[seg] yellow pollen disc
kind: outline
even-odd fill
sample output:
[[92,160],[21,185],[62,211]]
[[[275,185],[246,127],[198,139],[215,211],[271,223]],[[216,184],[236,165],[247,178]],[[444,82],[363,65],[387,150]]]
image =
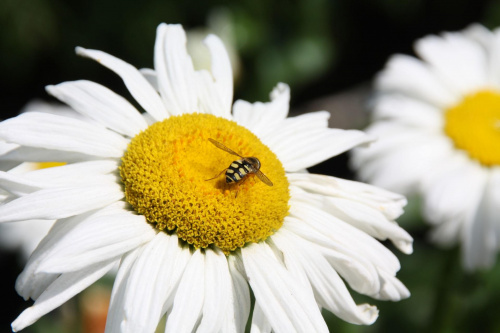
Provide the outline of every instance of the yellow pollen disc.
[[[120,172],[125,188],[126,200],[141,214],[158,229],[170,232],[176,232],[179,237],[196,248],[205,248],[213,244],[223,250],[226,254],[250,242],[258,242],[264,240],[281,227],[285,216],[288,214],[289,186],[283,166],[274,153],[251,132],[232,121],[206,114],[187,114],[180,116],[174,116],[152,125],[132,139],[123,157]],[[225,170],[235,161],[241,159],[217,147],[207,139],[214,139],[244,157],[257,157],[261,163],[261,170],[273,183],[272,187],[265,184],[254,174],[249,174],[236,183],[226,184]],[[206,181],[219,175],[216,179]]]
[[445,114],[445,132],[454,142],[456,147],[467,151],[470,157],[477,160],[487,166],[500,165],[500,92],[484,90],[467,96],[457,105],[447,110]]

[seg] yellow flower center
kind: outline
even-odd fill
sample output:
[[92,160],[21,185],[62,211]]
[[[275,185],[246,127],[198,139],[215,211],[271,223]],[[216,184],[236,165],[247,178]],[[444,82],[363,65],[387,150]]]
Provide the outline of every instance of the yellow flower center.
[[484,90],[467,96],[457,105],[447,110],[445,114],[445,132],[454,142],[457,148],[465,150],[471,158],[475,159],[487,166],[500,165],[500,93],[488,90]]
[[[206,114],[186,114],[181,116],[175,116],[154,124],[132,139],[123,157],[120,172],[125,188],[126,199],[137,212],[145,216],[148,222],[154,224],[157,229],[169,232],[176,232],[179,237],[196,248],[205,248],[213,244],[223,250],[226,254],[250,242],[258,242],[264,240],[281,227],[285,216],[288,214],[289,186],[283,166],[274,153],[251,132],[232,121]],[[244,157],[257,157],[261,163],[260,170],[272,181],[273,186],[266,185],[253,173],[249,173],[241,180],[227,185],[224,170],[240,158],[217,147],[208,140],[210,137]],[[206,181],[219,174],[217,178]]]

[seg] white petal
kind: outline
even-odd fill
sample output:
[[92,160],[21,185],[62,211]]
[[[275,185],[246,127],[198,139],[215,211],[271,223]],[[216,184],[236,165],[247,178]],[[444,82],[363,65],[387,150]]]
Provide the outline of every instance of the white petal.
[[289,86],[283,83],[279,83],[273,90],[270,95],[271,101],[266,103],[257,102],[253,104],[242,100],[237,100],[233,106],[233,116],[235,121],[239,124],[249,129],[260,138],[271,132],[275,127],[280,126],[281,122],[285,120],[289,112],[290,92]]
[[116,172],[118,169],[118,162],[114,160],[99,160],[97,161],[92,161],[69,164],[43,169],[39,169],[24,173],[22,177],[31,181],[50,183],[51,187],[60,186],[66,186],[76,184],[82,184],[91,182],[95,178],[97,183],[100,176]]
[[18,196],[37,191],[42,188],[50,186],[50,184],[33,181],[27,179],[21,176],[6,172],[0,171],[0,187],[4,190]]
[[158,121],[165,119],[168,115],[159,95],[155,90],[136,68],[129,64],[121,60],[102,51],[86,49],[77,46],[76,50],[77,54],[83,56],[93,59],[113,71],[121,77],[130,93],[143,108]]
[[390,239],[395,246],[401,251],[406,254],[411,254],[413,250],[412,247],[413,239],[408,233],[394,222],[389,220],[379,211],[364,204],[340,198],[329,198],[325,201],[326,205],[325,210],[337,217],[347,222],[371,236],[380,240]]
[[76,226],[62,237],[54,247],[46,260],[43,261],[38,268],[38,272],[54,273],[75,271],[98,262],[123,255],[125,253],[153,239],[156,234],[155,229],[149,224],[148,224],[143,216],[130,213],[123,213],[119,214],[90,218]]
[[404,95],[394,94],[382,94],[373,102],[374,116],[375,121],[386,120],[395,121],[401,124],[412,126],[420,127],[427,130],[433,130],[441,132],[444,124],[444,119],[442,115],[442,110],[430,104],[424,102]]
[[[380,135],[379,139],[367,148],[359,148],[354,151],[352,162],[355,167],[359,169],[359,175],[362,180],[368,181],[374,185],[407,195],[415,193],[419,189],[419,185],[440,161],[450,158],[454,151],[451,141],[445,137],[424,131],[416,130],[406,126],[390,126],[389,122],[379,122],[368,130],[371,135]],[[384,130],[391,131],[383,134]]]
[[142,252],[144,247],[139,247],[130,252],[122,257],[118,271],[114,281],[106,323],[105,333],[122,333],[121,324],[125,318],[125,312],[124,301],[128,291],[126,287],[135,261]]
[[7,166],[1,168],[4,170],[8,170],[21,162],[45,162],[49,161],[54,162],[60,162],[67,163],[85,161],[89,161],[97,159],[103,159],[96,156],[89,155],[82,153],[67,151],[33,147],[19,146],[19,148],[15,149],[8,153],[2,156],[2,164],[7,162]]
[[232,255],[227,258],[229,266],[231,278],[231,284],[232,288],[230,298],[230,302],[221,330],[222,333],[227,333],[238,332],[243,333],[245,330],[249,315],[251,306],[249,286],[246,279],[237,267],[236,261],[239,260],[239,257]]
[[489,78],[489,82],[497,88],[500,88],[500,58],[499,60],[500,54],[500,30],[496,29],[494,33],[490,43],[488,44],[489,50],[489,63],[488,67],[487,74]]
[[116,260],[110,260],[86,268],[80,271],[63,274],[58,277],[40,296],[32,306],[22,312],[20,316],[12,323],[12,329],[17,332],[32,324],[45,314],[58,307],[77,294],[89,286],[105,274],[116,264]]
[[24,172],[17,174],[19,167],[13,172],[6,173],[0,171],[0,184],[3,189],[17,196],[25,195],[39,190],[44,188],[65,187],[81,185],[87,185],[90,183],[110,183],[118,181],[117,176],[109,173],[117,170],[118,166],[116,161],[91,161],[89,162],[84,162]]
[[[449,158],[436,165],[432,172],[424,180],[422,185],[423,199],[423,213],[429,222],[439,224],[448,221],[454,221],[454,223],[463,223],[463,221],[471,221],[478,204],[483,193],[487,174],[477,163],[473,163],[466,155],[458,154]],[[463,226],[462,233],[467,227]],[[468,237],[467,233],[463,233],[465,237]]]
[[394,55],[389,59],[384,70],[378,74],[376,81],[376,87],[382,92],[387,92],[400,93],[412,97],[416,99],[425,101],[440,108],[445,108],[455,104],[460,97],[449,90],[427,66],[418,59],[404,55]]
[[155,70],[157,75],[159,91],[169,113],[176,115],[193,112],[197,111],[197,97],[194,67],[191,59],[187,52],[186,45],[186,36],[184,31],[180,25],[172,25],[160,24],[157,29],[157,35],[155,45],[155,58],[154,56]]
[[204,274],[205,260],[204,256],[200,250],[196,250],[189,261],[180,281],[175,298],[172,312],[168,315],[165,332],[168,333],[191,333],[202,313],[202,308],[204,300],[205,278]]
[[[500,183],[500,173],[497,168],[496,172],[490,172],[486,181],[484,190],[475,214],[471,218],[473,219],[465,226],[464,235],[464,263],[466,268],[471,270],[478,268],[490,268],[495,262],[500,245],[498,207],[500,207],[500,191],[498,186]],[[470,190],[463,189],[467,192]]]
[[286,224],[282,228],[290,231],[320,248],[323,254],[328,260],[332,266],[346,281],[352,289],[362,294],[371,295],[377,294],[381,288],[377,269],[374,263],[359,253],[346,247],[341,244],[336,244],[336,240],[324,235],[320,232],[309,227],[301,220],[291,217],[287,217]]
[[155,70],[154,69],[146,68],[141,68],[139,71],[151,85],[155,90],[159,92],[159,89],[157,75]]
[[54,246],[56,246],[62,237],[78,225],[87,219],[112,214],[116,214],[125,210],[125,202],[117,202],[98,210],[95,210],[69,218],[57,220],[46,236],[41,241],[29,259],[23,271],[16,280],[16,291],[25,299],[37,299],[46,287],[55,280],[59,274],[35,274],[40,264],[47,258]]
[[231,290],[231,278],[229,274],[228,262],[224,253],[218,249],[205,250],[205,292],[201,323],[195,332],[202,333],[206,333],[217,332],[221,329],[224,318],[228,310],[229,306]]
[[119,135],[103,128],[83,121],[67,117],[35,112],[28,112],[4,121],[0,125],[0,138],[6,141],[32,147],[61,150],[86,154],[95,156],[110,157],[121,157],[128,144],[127,140]]
[[42,219],[53,220],[81,214],[87,211],[105,206],[123,198],[124,194],[120,186],[115,183],[106,183],[102,184],[98,184],[66,188],[44,189],[24,196],[0,206],[0,222],[6,222],[35,219]]
[[26,262],[41,240],[45,237],[55,221],[49,220],[29,220],[27,221],[21,221],[14,223],[4,223],[0,225],[0,247],[9,249],[19,251],[17,250],[22,250],[22,258],[23,262]]
[[121,327],[124,332],[154,332],[162,315],[162,309],[167,299],[171,284],[176,284],[178,281],[171,281],[171,273],[170,269],[172,264],[176,259],[169,256],[170,241],[174,242],[174,246],[178,246],[177,241],[177,237],[171,237],[160,231],[146,246],[145,244],[143,251],[135,262],[127,282],[127,291],[125,295],[125,301],[123,305],[125,309],[125,315]]
[[404,285],[404,284],[395,277],[383,271],[379,271],[382,282],[382,288],[379,294],[374,296],[375,298],[383,300],[398,301],[410,297],[410,293],[408,289]]
[[223,102],[218,94],[217,88],[210,73],[204,70],[195,73],[196,88],[198,95],[198,104],[197,111],[203,113],[211,114],[229,119],[231,115],[230,114],[230,109],[225,108]]
[[218,98],[221,102],[222,108],[220,111],[220,115],[226,118],[230,116],[233,97],[233,77],[230,59],[225,47],[220,38],[211,34],[205,38],[204,42],[210,50],[211,58],[211,70],[215,83],[215,87],[217,91]]
[[371,324],[377,319],[378,311],[374,306],[364,305],[357,306],[351,296],[344,283],[337,273],[318,250],[292,233],[284,231],[271,236],[283,253],[286,263],[294,261],[304,272],[308,276],[311,286],[314,288],[317,301],[320,305],[333,313],[340,318],[348,322],[356,324]]
[[[367,263],[395,274],[400,268],[399,262],[396,256],[378,241],[361,231],[347,223],[329,214],[319,207],[316,207],[309,203],[298,201],[300,198],[294,196],[290,201],[291,208],[290,213],[290,217],[296,217],[303,222],[304,226],[311,228],[331,239],[329,246],[325,244],[324,245],[346,255],[347,257],[351,256],[355,260]],[[375,286],[379,284],[377,280],[370,281]]]
[[388,219],[395,219],[402,215],[403,211],[403,207],[407,204],[406,198],[399,194],[385,190],[381,188],[364,183],[329,176],[305,173],[288,173],[287,177],[291,185],[298,186],[306,191],[332,197],[339,197],[355,201],[360,202],[370,207],[376,208],[385,215]]
[[105,87],[96,83],[89,81],[81,80],[79,81],[67,82],[52,86],[47,86],[46,90],[51,94],[67,104],[80,113],[95,120],[104,126],[119,133],[132,137],[147,128],[147,124],[139,113],[127,100]]
[[259,302],[255,302],[251,325],[251,333],[271,333],[272,329],[271,325],[264,314],[261,307],[258,303]]
[[325,126],[318,126],[320,121],[326,123],[329,116],[328,112],[317,112],[295,117],[289,118],[282,122],[272,133],[263,138],[263,142],[275,153],[283,164],[286,171],[291,172],[297,171],[312,166],[359,145],[373,141],[374,138],[360,131],[353,130],[330,129]]
[[444,33],[442,37],[431,35],[418,40],[415,44],[415,49],[419,56],[429,63],[432,69],[447,86],[451,88],[457,93],[462,94],[466,94],[485,86],[487,82],[487,61],[485,52],[480,45],[467,38],[460,33]]
[[284,332],[328,332],[328,330],[312,294],[303,289],[303,285],[296,280],[278,261],[267,244],[263,243],[252,244],[241,249],[242,258],[248,278],[249,283],[254,293],[256,299],[275,332],[279,333]]

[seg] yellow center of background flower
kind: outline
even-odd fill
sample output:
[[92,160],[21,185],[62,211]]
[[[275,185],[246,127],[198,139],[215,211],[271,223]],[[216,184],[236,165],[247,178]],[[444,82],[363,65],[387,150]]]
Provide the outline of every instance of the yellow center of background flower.
[[[253,133],[231,121],[210,115],[202,114],[187,114],[180,116],[175,116],[154,124],[132,139],[123,157],[120,172],[125,188],[126,200],[134,207],[135,211],[145,216],[148,222],[153,223],[157,229],[169,232],[176,232],[179,237],[196,248],[205,248],[213,244],[223,250],[226,254],[250,242],[258,242],[266,239],[282,226],[284,218],[288,213],[289,186],[282,163]],[[256,156],[261,162],[261,171],[273,182],[274,186],[269,186],[260,181],[254,174],[247,175],[244,183],[226,184],[226,178],[224,173],[215,179],[207,181],[229,167],[231,163],[239,158],[218,148],[210,142],[209,138],[216,140],[244,157]]]
[[467,96],[457,105],[447,110],[445,114],[445,132],[454,142],[457,148],[467,151],[470,157],[477,160],[487,166],[500,165],[500,92],[485,90]]

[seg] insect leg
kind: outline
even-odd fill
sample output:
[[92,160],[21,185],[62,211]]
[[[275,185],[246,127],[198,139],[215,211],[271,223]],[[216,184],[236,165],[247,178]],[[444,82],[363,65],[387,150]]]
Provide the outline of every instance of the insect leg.
[[238,183],[236,191],[235,198],[236,199],[239,189],[239,187],[248,179],[248,175],[247,177],[245,177],[241,180],[242,181]]
[[218,174],[214,177],[209,179],[204,180],[207,181],[212,180],[217,178],[223,173],[227,170],[227,169],[228,168],[224,169]]

